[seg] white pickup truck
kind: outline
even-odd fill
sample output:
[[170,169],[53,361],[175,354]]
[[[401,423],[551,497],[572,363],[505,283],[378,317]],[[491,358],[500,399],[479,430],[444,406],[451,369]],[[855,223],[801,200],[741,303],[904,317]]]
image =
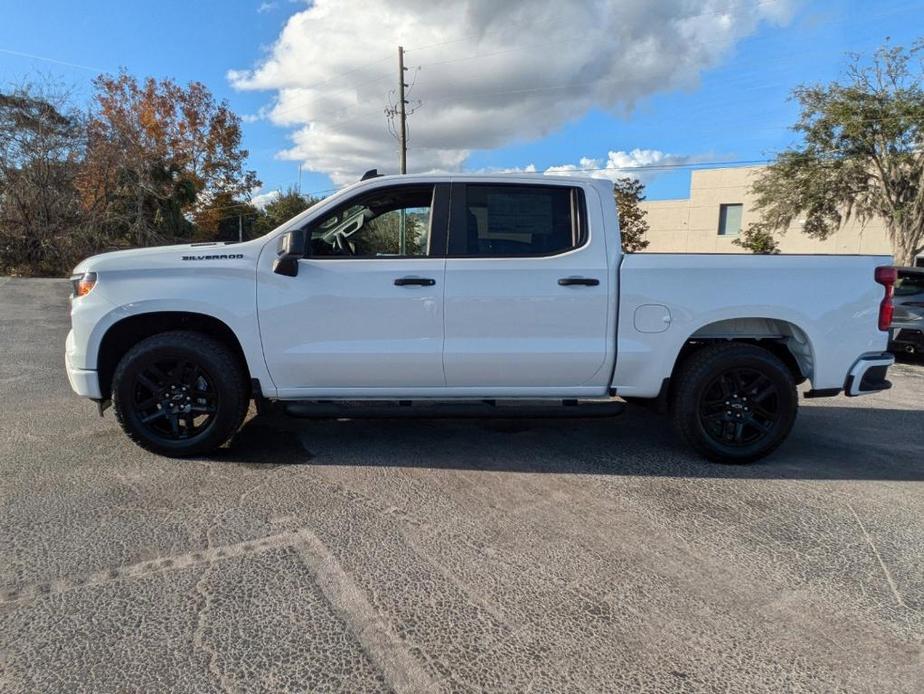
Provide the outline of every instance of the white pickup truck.
[[887,256],[777,256],[623,253],[611,184],[600,180],[544,176],[377,176],[371,171],[362,181],[326,199],[262,238],[236,244],[197,244],[112,252],[86,259],[73,271],[72,328],[66,343],[66,369],[73,390],[105,407],[111,403],[127,436],[149,451],[176,456],[201,455],[227,442],[240,427],[251,402],[280,401],[291,413],[312,413],[312,405],[332,407],[387,402],[393,415],[451,413],[462,403],[477,403],[499,416],[552,411],[578,416],[638,400],[654,401],[671,413],[678,435],[706,458],[722,462],[751,462],[773,451],[789,434],[797,412],[797,384],[810,380],[809,396],[857,395],[889,388],[885,373],[894,360],[886,348],[895,273]]

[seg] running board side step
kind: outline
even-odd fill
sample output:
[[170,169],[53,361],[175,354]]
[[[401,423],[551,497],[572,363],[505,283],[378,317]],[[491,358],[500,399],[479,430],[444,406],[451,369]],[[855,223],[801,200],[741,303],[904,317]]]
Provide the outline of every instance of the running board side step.
[[577,400],[529,402],[485,400],[458,402],[402,401],[292,401],[283,403],[286,414],[294,417],[320,419],[377,419],[400,418],[569,418],[612,417],[620,415],[625,411],[625,403],[620,400]]

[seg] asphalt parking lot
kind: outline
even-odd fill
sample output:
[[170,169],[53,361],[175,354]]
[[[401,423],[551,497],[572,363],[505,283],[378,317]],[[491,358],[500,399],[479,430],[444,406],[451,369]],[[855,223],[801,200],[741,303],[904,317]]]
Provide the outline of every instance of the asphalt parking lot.
[[747,468],[702,463],[675,442],[665,419],[640,409],[613,420],[472,420],[324,421],[253,418],[227,450],[208,460],[171,460],[147,454],[122,436],[111,413],[99,419],[93,405],[70,394],[62,364],[68,319],[65,281],[0,279],[0,691],[513,691],[922,691],[924,667],[924,365],[902,364],[893,369],[894,389],[869,398],[805,401],[793,436],[771,459]]

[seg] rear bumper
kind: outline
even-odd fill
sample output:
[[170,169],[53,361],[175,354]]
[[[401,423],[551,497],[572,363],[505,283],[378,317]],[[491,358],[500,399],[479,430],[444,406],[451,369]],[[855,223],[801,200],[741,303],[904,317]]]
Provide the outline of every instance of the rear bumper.
[[891,388],[892,384],[886,379],[888,368],[896,361],[891,353],[866,354],[859,358],[849,372],[845,381],[844,392],[846,396],[857,396],[882,391]]

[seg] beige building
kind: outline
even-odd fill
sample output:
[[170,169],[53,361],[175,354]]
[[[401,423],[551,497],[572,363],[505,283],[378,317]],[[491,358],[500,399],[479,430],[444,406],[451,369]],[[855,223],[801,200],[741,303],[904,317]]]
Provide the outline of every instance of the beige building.
[[[752,181],[762,167],[738,167],[697,170],[691,172],[690,198],[685,199],[646,201],[640,204],[648,213],[646,219],[650,227],[646,237],[650,243],[646,250],[652,252],[726,253],[749,252],[732,243],[748,225],[759,220],[759,213],[752,208],[754,197],[748,192]],[[781,253],[853,254],[891,254],[891,248],[882,219],[874,219],[863,224],[852,218],[834,234],[823,242],[803,234],[798,220],[784,233],[777,233]]]

